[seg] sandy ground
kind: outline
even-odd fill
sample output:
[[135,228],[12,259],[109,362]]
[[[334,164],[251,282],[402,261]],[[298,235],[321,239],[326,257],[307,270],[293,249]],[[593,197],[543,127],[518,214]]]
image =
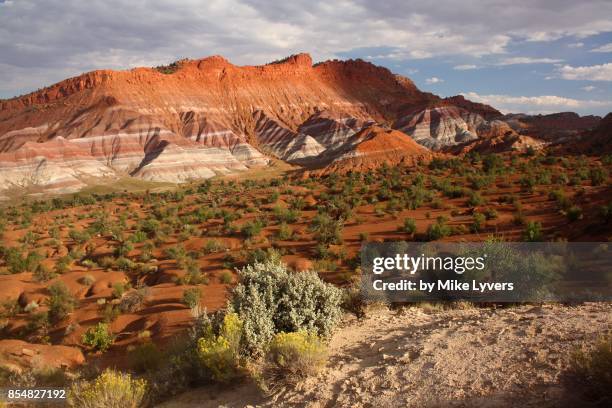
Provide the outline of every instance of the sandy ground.
[[612,303],[596,303],[577,306],[545,305],[541,306],[524,306],[502,309],[478,309],[431,311],[415,308],[406,308],[398,311],[376,310],[362,320],[348,318],[334,336],[330,344],[330,358],[327,366],[319,375],[293,387],[280,390],[270,396],[263,396],[252,382],[228,387],[206,387],[188,392],[164,403],[160,407],[244,407],[248,406],[335,407],[541,407],[582,406],[575,392],[568,392],[560,385],[560,378],[570,353],[579,344],[592,341],[612,328]]

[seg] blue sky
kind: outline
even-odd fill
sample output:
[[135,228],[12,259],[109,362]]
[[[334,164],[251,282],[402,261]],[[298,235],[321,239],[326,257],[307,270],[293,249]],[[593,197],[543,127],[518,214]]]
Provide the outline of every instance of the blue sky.
[[443,96],[463,94],[471,99],[488,103],[505,112],[543,113],[565,111],[602,115],[612,110],[612,0],[479,0],[426,2],[413,0],[336,0],[171,0],[0,0],[0,99],[22,94],[89,70],[105,68],[116,69],[159,65],[183,57],[196,58],[219,54],[238,64],[261,64],[299,52],[309,52],[315,61],[333,58],[363,58],[413,79],[420,88]]
[[[561,110],[565,108],[585,114],[592,113],[602,115],[612,110],[612,69],[607,71],[610,75],[607,80],[571,79],[564,67],[590,67],[608,64],[612,61],[612,33],[608,32],[580,39],[569,37],[547,42],[534,42],[517,40],[507,47],[507,54],[477,57],[458,55],[418,59],[393,57],[393,49],[385,48],[356,49],[339,55],[344,58],[364,58],[376,64],[385,66],[397,73],[411,78],[421,89],[443,96],[450,96],[460,94],[489,103],[509,111],[521,111],[522,107],[528,106],[531,112],[544,113]],[[559,110],[551,103],[539,107],[534,103],[514,101],[510,97],[532,97],[557,96],[568,99],[599,102],[573,108],[571,102],[559,100]],[[608,45],[609,52],[592,51]]]

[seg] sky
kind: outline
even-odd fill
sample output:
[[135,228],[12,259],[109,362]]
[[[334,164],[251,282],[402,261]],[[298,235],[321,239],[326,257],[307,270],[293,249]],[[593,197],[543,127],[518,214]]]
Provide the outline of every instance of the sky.
[[314,60],[361,58],[411,78],[420,89],[444,96],[462,94],[472,100],[490,104],[504,112],[546,113],[564,111],[602,115],[612,111],[612,1],[608,0],[438,0],[434,2],[405,0],[95,0],[0,0],[0,98],[7,98],[26,93],[87,71],[98,69],[124,69],[165,64],[180,58],[200,58],[212,55],[222,55],[238,66],[262,64],[300,52],[309,52]]

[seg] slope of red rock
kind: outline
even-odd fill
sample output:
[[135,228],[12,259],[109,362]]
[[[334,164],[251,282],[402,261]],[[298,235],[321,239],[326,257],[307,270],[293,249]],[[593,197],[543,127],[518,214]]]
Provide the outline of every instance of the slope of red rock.
[[[464,150],[464,146],[478,141],[479,148],[512,148],[514,143],[497,143],[511,135],[531,136],[557,142],[593,126],[600,119],[567,113],[533,117],[522,115],[503,116],[495,108],[456,96],[444,99],[419,90],[411,80],[363,60],[331,61],[313,64],[309,54],[299,54],[262,66],[236,66],[219,55],[197,60],[182,60],[170,68],[140,68],[124,71],[98,70],[74,77],[27,95],[0,102],[0,188],[33,184],[74,189],[82,185],[81,176],[129,175],[149,180],[179,182],[268,164],[270,156],[309,168],[323,167],[352,154],[356,157],[379,154],[377,149],[358,151],[357,133],[373,124],[394,127],[397,138],[411,138],[427,148],[443,151]],[[76,168],[86,162],[85,171]]]
[[539,138],[555,143],[561,143],[568,141],[584,132],[595,128],[602,119],[598,116],[589,115],[585,116],[580,116],[573,112],[562,112],[545,115],[533,115],[533,116],[521,114],[508,115],[503,118],[519,133]]
[[[40,152],[24,167],[3,172],[3,185],[22,185],[27,180],[46,186],[55,181],[46,175],[62,173],[63,169],[51,169],[41,176],[37,170],[58,155],[50,151],[48,143],[60,137],[89,154],[89,159],[99,161],[102,167],[95,175],[117,172],[151,180],[182,181],[265,164],[269,161],[262,152],[293,162],[316,160],[319,155],[339,146],[363,126],[364,121],[392,121],[403,108],[440,100],[433,95],[420,92],[409,79],[396,76],[386,69],[360,60],[329,61],[314,65],[308,54],[299,54],[278,62],[262,66],[236,66],[219,56],[181,62],[174,70],[163,73],[156,69],[140,68],[127,71],[104,70],[87,73],[24,96],[0,102],[0,153],[10,153],[22,149],[29,143],[40,143]],[[336,112],[343,120],[329,122],[326,136],[320,130],[312,129],[312,135],[298,131],[299,127],[315,115],[328,110]],[[78,178],[74,170],[69,170],[70,178]],[[76,187],[79,181],[70,180]],[[4,156],[7,163],[11,156]]]
[[351,171],[365,171],[376,168],[384,164],[391,166],[401,165],[410,167],[422,162],[428,162],[433,156],[430,150],[420,145],[407,135],[397,130],[382,128],[378,126],[371,126],[362,130],[353,136],[350,147],[345,148],[344,152],[336,157],[331,163],[314,174],[345,173]]

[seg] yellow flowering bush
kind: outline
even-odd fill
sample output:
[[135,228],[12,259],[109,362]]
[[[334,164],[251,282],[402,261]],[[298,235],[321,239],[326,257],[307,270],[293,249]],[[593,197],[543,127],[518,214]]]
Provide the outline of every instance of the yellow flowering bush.
[[82,408],[120,408],[137,408],[143,406],[143,402],[147,386],[147,381],[140,379],[132,379],[131,375],[129,374],[107,369],[93,381],[89,382],[82,381],[74,384],[71,388],[68,394],[68,401],[70,406]]
[[198,354],[203,365],[210,373],[211,377],[217,381],[226,382],[240,375],[239,356],[239,350],[242,333],[242,322],[236,313],[229,313],[224,316],[223,321],[219,330],[219,335],[215,335],[212,326],[208,326],[205,330],[204,334],[198,341]]
[[279,381],[292,382],[317,373],[325,364],[327,357],[327,350],[326,346],[320,338],[313,332],[301,331],[286,333],[281,332],[275,336],[270,344],[266,357],[266,362],[263,374],[265,380],[269,382]]

